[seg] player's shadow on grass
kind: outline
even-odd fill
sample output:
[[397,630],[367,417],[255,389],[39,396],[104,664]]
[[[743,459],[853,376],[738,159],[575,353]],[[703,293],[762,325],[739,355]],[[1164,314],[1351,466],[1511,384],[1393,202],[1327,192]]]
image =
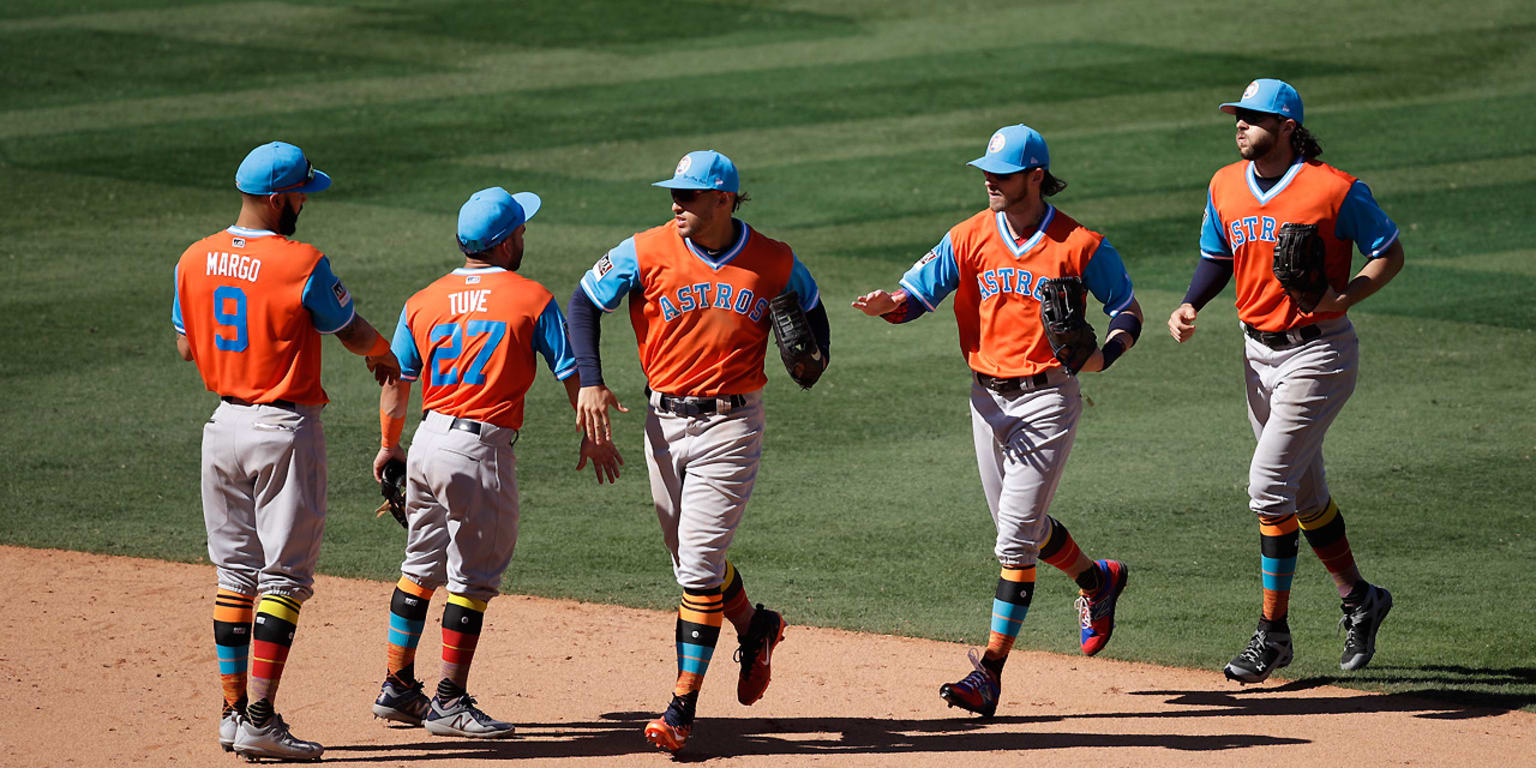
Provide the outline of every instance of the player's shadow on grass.
[[[1003,730],[1010,725],[1058,721],[1068,718],[1002,717],[986,720],[958,716],[946,718],[912,719],[837,717],[763,718],[701,717],[687,748],[676,759],[680,762],[706,762],[714,758],[747,755],[809,755],[984,752],[999,751],[1029,752],[1080,747],[1112,748],[1117,747],[1157,748],[1188,752],[1218,751],[1253,747],[1307,744],[1310,740],[1255,734],[1080,733]],[[592,722],[519,724],[518,738],[496,741],[436,739],[406,744],[369,744],[329,746],[327,762],[397,762],[401,760],[509,760],[568,757],[598,757],[653,753],[657,751],[642,737],[642,727],[655,713],[617,711]]]
[[[1479,669],[1453,665],[1393,666],[1371,666],[1372,676],[1315,676],[1281,684],[1231,688],[1227,690],[1174,691],[1135,691],[1132,695],[1168,697],[1167,704],[1208,708],[1197,711],[1184,710],[1148,713],[1105,713],[1070,717],[1138,717],[1273,716],[1353,713],[1358,712],[1402,712],[1429,719],[1469,719],[1495,716],[1536,704],[1536,695],[1528,690],[1536,684],[1536,669],[1526,667]],[[1351,696],[1298,697],[1294,694],[1323,686],[1370,682],[1374,680],[1396,684],[1421,684],[1425,686],[1388,693],[1363,693]],[[1511,686],[1527,689],[1513,692],[1491,688]]]

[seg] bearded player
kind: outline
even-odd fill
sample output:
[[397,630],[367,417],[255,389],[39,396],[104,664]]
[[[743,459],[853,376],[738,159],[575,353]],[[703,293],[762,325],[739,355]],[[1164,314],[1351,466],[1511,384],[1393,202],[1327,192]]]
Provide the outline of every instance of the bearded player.
[[335,334],[348,350],[362,356],[381,384],[398,378],[399,368],[386,340],[355,310],[350,294],[333,273],[328,258],[312,246],[290,239],[308,194],[329,188],[331,177],[314,169],[298,146],[276,141],[251,150],[234,178],[243,201],[235,225],[189,246],[177,264],[172,317],[181,358],[195,362],[207,388],[222,400],[203,429],[201,491],[210,560],[219,572],[213,627],[224,701],[219,730],[220,745],[250,759],[318,760],[324,747],[294,736],[273,706],[303,603],[312,595],[313,573],[323,534],[326,510],[326,454],[320,414],[328,399],[320,383],[322,334]]
[[1119,253],[1102,235],[1085,228],[1044,200],[1066,186],[1051,173],[1047,146],[1041,134],[1022,124],[1003,127],[993,134],[982,157],[968,163],[982,170],[989,207],[952,228],[937,245],[907,271],[895,293],[877,290],[855,299],[854,308],[892,323],[907,323],[933,310],[952,292],[962,351],[970,369],[973,436],[984,493],[997,530],[995,553],[1001,564],[987,646],[979,658],[972,650],[973,671],[960,681],[942,686],[939,694],[950,704],[988,717],[996,713],[1001,674],[1032,600],[1038,560],[1064,571],[1079,586],[1080,649],[1089,656],[1102,651],[1112,635],[1117,600],[1127,584],[1128,568],[1118,560],[1090,560],[1062,523],[1047,513],[1075,438],[1082,407],[1078,379],[1054,353],[1041,322],[1041,303],[1049,280],[1078,277],[1111,317],[1105,343],[1082,363],[1081,371],[1104,371],[1135,343],[1141,328],[1141,311]]
[[[1341,625],[1347,630],[1340,667],[1346,671],[1364,668],[1375,653],[1377,631],[1392,606],[1392,595],[1362,578],[1345,533],[1344,519],[1326,484],[1322,447],[1328,428],[1356,387],[1359,341],[1345,312],[1389,282],[1402,269],[1404,255],[1395,224],[1383,213],[1365,183],[1316,159],[1323,149],[1303,126],[1303,104],[1295,88],[1281,80],[1262,79],[1251,82],[1239,101],[1220,105],[1222,111],[1235,116],[1237,147],[1242,159],[1217,171],[1210,183],[1200,241],[1202,255],[1183,303],[1169,316],[1169,331],[1181,344],[1193,335],[1198,312],[1236,275],[1236,305],[1245,335],[1244,352],[1248,416],[1257,441],[1249,472],[1249,507],[1259,518],[1263,599],[1258,626],[1247,647],[1224,667],[1227,678],[1256,684],[1293,660],[1288,602],[1299,546],[1298,528],[1331,575],[1342,601]],[[1308,312],[1274,275],[1277,240],[1287,225],[1314,225],[1323,245],[1327,290]],[[1367,258],[1364,267],[1351,279],[1351,243]]]
[[762,396],[771,299],[792,291],[808,317],[824,369],[830,331],[815,281],[787,244],[766,237],[732,215],[745,200],[734,164],[724,155],[710,150],[691,152],[678,163],[673,178],[654,184],[671,190],[673,220],[622,241],[584,275],[569,304],[571,337],[582,379],[577,415],[584,432],[597,442],[611,440],[608,409],[626,410],[603,382],[597,342],[600,313],[615,311],[626,297],[647,384],[646,453],[656,511],[682,596],[676,627],[677,675],[671,701],[664,714],[647,724],[644,736],[658,747],[674,753],[683,748],[691,734],[698,696],[725,620],[732,624],[740,638],[738,700],[748,706],[762,697],[771,679],[771,657],[787,626],[780,614],[748,600],[741,575],[725,556],[757,477],[765,425]]

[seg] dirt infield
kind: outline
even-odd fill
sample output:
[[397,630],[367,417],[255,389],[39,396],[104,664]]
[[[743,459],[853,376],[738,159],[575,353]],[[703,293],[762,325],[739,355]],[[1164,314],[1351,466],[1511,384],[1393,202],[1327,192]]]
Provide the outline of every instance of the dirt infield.
[[[1536,758],[1536,715],[1293,683],[1242,689],[1212,673],[1038,653],[1019,653],[1008,667],[999,717],[985,722],[944,707],[935,689],[965,669],[963,645],[792,626],[774,664],[774,683],[765,699],[749,709],[735,703],[728,630],[684,760],[722,766],[1077,765],[1350,765],[1532,765]],[[278,703],[299,736],[326,744],[325,762],[367,765],[664,765],[672,760],[644,742],[639,729],[664,704],[674,669],[669,614],[515,596],[499,598],[488,615],[470,686],[487,712],[518,724],[519,738],[497,743],[435,738],[418,729],[387,727],[368,713],[382,671],[389,584],[322,577],[305,609]],[[215,738],[219,697],[210,631],[214,577],[210,567],[0,546],[0,570],[11,585],[0,599],[0,766],[236,765],[237,759],[218,750]],[[422,669],[435,671],[437,633],[428,630],[421,649]]]

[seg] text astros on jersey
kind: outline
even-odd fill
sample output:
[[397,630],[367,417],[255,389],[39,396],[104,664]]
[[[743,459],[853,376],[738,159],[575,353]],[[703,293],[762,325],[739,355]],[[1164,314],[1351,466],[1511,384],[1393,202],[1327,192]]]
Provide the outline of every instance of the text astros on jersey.
[[253,230],[234,226],[194,243],[183,253],[174,270],[175,292],[172,311],[173,327],[187,338],[207,390],[255,403],[283,400],[303,404],[324,404],[328,399],[320,383],[322,344],[318,333],[331,334],[350,324],[355,314],[351,297],[331,270],[328,259],[314,247],[265,230]]
[[1119,253],[1102,237],[1048,204],[1037,230],[1021,243],[1002,212],[983,211],[954,226],[930,252],[916,262],[903,276],[899,284],[931,312],[952,292],[962,351],[971,370],[1001,378],[1033,375],[1060,365],[1044,335],[1040,314],[1041,282],[1047,279],[1078,275],[1104,307],[1104,313],[1112,318],[1134,302],[1133,288]]
[[1236,304],[1240,320],[1261,331],[1284,331],[1343,315],[1335,312],[1304,313],[1295,307],[1272,272],[1274,251],[1279,229],[1286,223],[1314,224],[1325,245],[1325,272],[1333,289],[1341,292],[1350,281],[1351,241],[1368,258],[1379,258],[1398,239],[1398,228],[1376,203],[1368,186],[1351,175],[1315,159],[1308,161],[1298,160],[1267,192],[1261,188],[1251,161],[1237,161],[1217,171],[1210,183],[1199,245],[1204,259],[1232,260],[1237,281]]
[[761,389],[767,382],[762,366],[769,331],[768,302],[787,289],[796,291],[802,309],[809,311],[820,301],[816,283],[788,245],[760,234],[738,220],[739,234],[734,244],[714,256],[679,235],[673,221],[634,235],[611,250],[582,277],[581,286],[590,300],[606,312],[615,311],[625,296],[631,295],[630,316],[636,334],[642,368],[652,389],[674,395],[704,396],[743,394]]

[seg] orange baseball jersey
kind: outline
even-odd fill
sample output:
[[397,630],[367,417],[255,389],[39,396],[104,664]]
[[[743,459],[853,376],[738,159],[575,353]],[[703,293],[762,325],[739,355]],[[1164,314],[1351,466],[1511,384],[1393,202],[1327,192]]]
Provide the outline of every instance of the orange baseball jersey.
[[1087,229],[1048,204],[1038,228],[1023,239],[1013,231],[1003,212],[983,211],[952,227],[943,240],[908,270],[899,283],[930,312],[951,292],[955,293],[954,308],[962,351],[971,370],[994,377],[1030,376],[1060,365],[1045,337],[1040,315],[1041,283],[1048,278],[1080,276],[1111,318],[1134,302],[1133,286],[1117,251],[1100,234]]
[[1236,304],[1240,320],[1263,331],[1284,331],[1342,315],[1333,312],[1303,313],[1295,306],[1273,274],[1273,256],[1279,230],[1287,222],[1314,224],[1326,247],[1325,273],[1334,290],[1343,290],[1349,282],[1351,263],[1350,242],[1354,242],[1367,259],[1381,257],[1398,238],[1398,229],[1377,204],[1367,186],[1350,175],[1317,160],[1298,161],[1266,191],[1250,161],[1238,161],[1217,171],[1210,183],[1200,243],[1203,258],[1232,261],[1236,280]]
[[638,343],[641,365],[651,389],[673,395],[704,396],[743,394],[761,389],[766,383],[764,356],[770,326],[769,301],[787,289],[796,291],[801,307],[808,311],[819,303],[818,286],[787,244],[758,234],[743,222],[736,221],[738,236],[732,246],[714,255],[679,235],[674,222],[669,222],[626,239],[597,262],[580,280],[587,297],[606,312],[613,312],[626,295],[631,295],[630,315]]
[[332,272],[327,258],[316,248],[265,230],[232,227],[192,244],[182,255],[174,270],[173,327],[190,341],[194,360],[208,390],[252,402],[289,401],[304,404],[323,404],[329,401],[321,385],[321,333],[334,333],[350,323],[355,314],[351,296]]
[[535,376],[535,351],[543,355],[558,379],[564,380],[576,371],[565,328],[564,316],[550,292],[537,282],[500,267],[458,268],[413,295],[403,308],[391,345],[406,381],[423,380],[422,408],[448,415],[520,430],[524,414],[524,398]]

